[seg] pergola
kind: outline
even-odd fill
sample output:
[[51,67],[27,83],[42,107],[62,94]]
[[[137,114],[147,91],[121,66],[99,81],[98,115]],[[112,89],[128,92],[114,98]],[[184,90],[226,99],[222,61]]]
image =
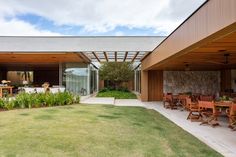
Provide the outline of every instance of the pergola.
[[99,51],[97,52],[94,51],[90,52],[86,52],[87,56],[93,61],[91,62],[140,62],[141,59],[149,53],[151,52],[149,51],[125,51],[127,52],[121,51],[108,51],[110,52],[103,51]]

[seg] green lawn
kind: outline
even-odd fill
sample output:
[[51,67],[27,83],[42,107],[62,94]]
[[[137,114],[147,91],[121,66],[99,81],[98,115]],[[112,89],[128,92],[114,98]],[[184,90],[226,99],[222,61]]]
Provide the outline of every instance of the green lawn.
[[172,156],[189,157],[198,156],[215,157],[222,156],[177,126],[155,111],[137,107],[118,107],[106,105],[73,105],[71,106],[65,106],[49,108],[12,110],[13,111],[0,112],[0,156],[15,157],[42,157],[65,157],[69,156],[74,157],[139,157]]
[[127,92],[114,90],[110,90],[110,91],[99,92],[97,95],[97,97],[114,97],[116,99],[135,99],[137,98],[135,94],[131,92]]

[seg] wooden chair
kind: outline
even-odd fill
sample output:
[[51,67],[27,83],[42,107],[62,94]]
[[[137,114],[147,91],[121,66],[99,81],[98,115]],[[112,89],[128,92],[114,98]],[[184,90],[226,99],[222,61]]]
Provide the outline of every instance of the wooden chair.
[[186,102],[186,98],[190,97],[189,96],[189,95],[182,94],[178,96],[178,101],[177,106],[180,106],[183,110],[186,109],[187,110]]
[[189,116],[188,114],[187,120],[190,119],[192,121],[200,121],[201,115],[199,112],[199,107],[198,103],[196,103],[192,102],[191,98],[188,98],[187,96],[186,101],[186,107],[187,105],[189,112]]
[[166,108],[166,104],[167,100],[166,95],[168,94],[163,93],[163,107]]
[[200,116],[201,114],[202,123],[199,125],[208,124],[206,125],[211,125],[213,127],[220,125],[219,124],[217,121],[217,117],[219,113],[218,112],[216,109],[214,102],[206,101],[198,101],[198,106],[199,104],[198,109]]
[[229,110],[226,111],[227,115],[229,118],[229,128],[234,129],[232,130],[236,130],[236,104],[235,103],[230,106]]
[[168,105],[165,104],[164,106],[165,108],[176,109],[177,109],[176,103],[173,98],[173,95],[172,94],[169,94],[165,95],[165,103],[167,102]]

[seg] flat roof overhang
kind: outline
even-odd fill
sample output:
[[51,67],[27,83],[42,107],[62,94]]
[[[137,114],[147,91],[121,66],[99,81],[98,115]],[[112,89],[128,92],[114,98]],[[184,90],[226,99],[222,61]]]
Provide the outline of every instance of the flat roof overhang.
[[[93,36],[89,37],[73,36],[13,36],[0,36],[0,55],[4,57],[0,61],[4,60],[8,60],[15,57],[21,60],[20,55],[21,57],[23,53],[23,59],[32,56],[32,59],[36,53],[35,59],[41,61],[40,58],[48,58],[47,55],[49,56],[54,54],[58,60],[67,61],[66,59],[71,57],[71,61],[77,61],[79,56],[86,58],[91,62],[106,62],[110,61],[123,62],[138,62],[146,55],[152,51],[155,47],[166,38],[162,36]],[[37,57],[38,53],[45,53],[45,56]],[[67,55],[62,55],[67,52]],[[8,55],[10,56],[3,56]]]
[[231,69],[235,69],[236,67],[236,32],[235,32],[228,35],[208,43],[204,45],[186,53],[168,58],[164,63],[153,67],[153,69],[160,70],[214,70]]
[[46,52],[1,52],[0,55],[0,64],[9,64],[13,63],[30,64],[30,63],[35,64],[41,64],[54,63],[73,62],[78,62],[89,63],[90,61],[91,60],[81,53],[71,53],[67,52],[61,53],[63,52],[58,53]]
[[[222,0],[215,0],[213,1],[208,1],[203,5],[184,22],[169,36],[159,45],[156,47],[152,53],[142,60],[142,70],[153,70],[157,69],[162,70],[184,70],[187,63],[191,70],[211,70],[230,68],[235,68],[236,59],[235,55],[236,51],[236,34],[235,36],[236,28],[236,1],[234,0],[220,1]],[[226,65],[222,64],[225,60],[224,54],[230,54],[229,59],[229,64]]]

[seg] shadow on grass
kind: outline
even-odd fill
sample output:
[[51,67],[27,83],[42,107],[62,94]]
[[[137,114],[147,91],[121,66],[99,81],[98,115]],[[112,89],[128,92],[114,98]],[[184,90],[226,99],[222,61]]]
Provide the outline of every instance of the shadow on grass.
[[43,112],[52,113],[56,113],[60,111],[56,109],[47,109],[42,111],[45,111]]
[[164,128],[163,128],[159,126],[154,126],[153,129],[160,130],[160,131],[164,131]]
[[116,106],[110,105],[101,105],[105,108],[114,108]]
[[143,126],[143,124],[139,123],[135,123],[137,122],[131,124],[134,124],[132,125],[139,126]]
[[120,118],[120,116],[116,116],[108,115],[98,115],[97,117],[101,118],[110,119],[116,119]]
[[34,119],[41,120],[52,120],[54,118],[50,115],[38,115],[40,116],[35,116]]
[[29,116],[31,114],[27,113],[21,113],[18,115],[25,116]]
[[118,116],[124,115],[122,113],[118,113],[116,112],[111,114]]
[[70,106],[62,106],[58,109],[74,109],[74,107]]
[[90,112],[82,110],[77,110],[79,111],[75,111],[72,113],[81,114],[86,114],[90,113]]

